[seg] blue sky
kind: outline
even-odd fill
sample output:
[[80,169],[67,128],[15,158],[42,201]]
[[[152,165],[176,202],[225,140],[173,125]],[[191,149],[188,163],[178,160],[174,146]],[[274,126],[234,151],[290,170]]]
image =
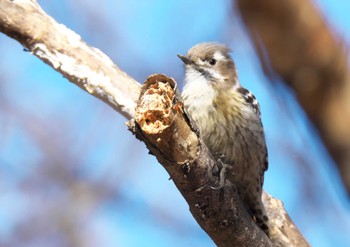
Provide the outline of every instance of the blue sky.
[[[11,244],[15,246],[79,246],[74,239],[83,239],[83,246],[157,246],[215,246],[212,242],[194,221],[184,200],[174,186],[168,175],[152,156],[148,155],[144,144],[139,142],[126,130],[124,118],[103,103],[87,94],[29,53],[23,51],[21,45],[0,33],[0,77],[2,82],[0,93],[0,134],[0,223],[0,245]],[[249,40],[235,13],[231,13],[230,1],[159,1],[115,1],[107,0],[43,1],[39,3],[50,15],[82,36],[87,43],[100,49],[112,58],[115,63],[141,83],[152,73],[163,73],[173,77],[181,83],[183,76],[183,67],[175,54],[184,53],[194,44],[205,41],[220,41],[232,47],[241,83],[255,93],[261,105],[269,152],[270,166],[265,179],[265,189],[274,196],[281,199],[297,226],[313,246],[345,246],[350,244],[350,213],[349,204],[336,171],[316,133],[295,101],[292,92],[281,85],[273,88],[263,75],[260,65]],[[350,22],[348,15],[350,3],[330,0],[317,0],[318,5],[337,35],[349,42]],[[31,233],[29,240],[21,241],[20,235],[32,228],[36,229],[40,234]],[[68,236],[59,219],[71,228],[74,236]]]

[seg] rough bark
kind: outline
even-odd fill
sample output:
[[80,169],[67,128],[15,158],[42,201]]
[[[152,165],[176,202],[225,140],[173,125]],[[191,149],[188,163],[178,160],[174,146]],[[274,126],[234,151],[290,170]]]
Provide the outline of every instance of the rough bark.
[[348,54],[346,46],[341,40],[337,39],[311,1],[301,0],[280,1],[276,0],[257,1],[249,0],[237,0],[237,5],[245,23],[249,29],[266,74],[272,79],[279,78],[294,90],[297,98],[307,114],[316,127],[329,152],[335,161],[337,165],[348,193],[350,193],[350,76],[347,58]]
[[270,237],[274,247],[278,247],[293,246],[304,247],[308,247],[309,245],[290,218],[288,214],[285,210],[281,201],[274,198],[270,195],[264,191],[262,198],[269,218],[270,232],[271,232]]
[[265,193],[263,198],[270,220],[271,242],[254,222],[245,209],[234,186],[226,179],[224,188],[217,190],[210,187],[217,185],[219,178],[213,174],[216,164],[206,147],[199,137],[195,127],[191,126],[183,111],[181,103],[173,90],[175,83],[172,79],[162,75],[153,75],[148,78],[142,89],[136,110],[135,120],[129,121],[129,127],[139,140],[144,141],[149,149],[168,172],[177,187],[188,203],[192,214],[199,224],[208,234],[218,246],[309,246],[295,226],[283,208],[282,203]]
[[[158,74],[149,78],[140,96],[141,85],[121,71],[107,56],[97,49],[89,46],[76,34],[62,25],[57,23],[42,10],[34,0],[0,0],[0,31],[18,41],[31,52],[85,91],[101,99],[129,119],[135,117],[135,121],[129,121],[129,127],[147,146],[169,173],[172,179],[188,203],[192,214],[200,225],[219,246],[270,246],[271,242],[257,226],[245,211],[234,187],[227,181],[223,189],[219,190],[210,189],[210,185],[215,185],[218,178],[212,174],[215,162],[182,111],[182,107],[173,91],[174,80]],[[279,201],[266,195],[266,205],[271,224],[271,238],[274,245],[281,246],[308,246],[287,215]],[[135,107],[138,101],[137,113],[135,114]],[[284,231],[287,227],[291,231]]]

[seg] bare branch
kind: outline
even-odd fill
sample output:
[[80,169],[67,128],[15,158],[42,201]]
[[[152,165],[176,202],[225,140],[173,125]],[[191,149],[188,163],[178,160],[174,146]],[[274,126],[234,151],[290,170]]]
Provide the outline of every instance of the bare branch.
[[34,0],[22,0],[20,1],[0,0],[0,31],[13,38],[19,42],[36,56],[81,88],[91,94],[101,99],[129,119],[134,115],[135,103],[138,97],[140,89],[140,84],[121,70],[103,53],[99,50],[89,46],[82,40],[80,36],[69,29],[62,24],[57,23],[54,19],[47,15]]
[[337,165],[348,193],[350,194],[350,86],[350,75],[348,66],[347,51],[345,44],[335,38],[333,33],[327,25],[320,14],[311,1],[300,0],[288,1],[268,0],[264,1],[242,0],[236,0],[244,21],[251,32],[256,47],[259,53],[260,59],[265,67],[265,73],[273,79],[273,73],[277,73],[280,78],[294,90],[300,103],[318,130],[326,146]]
[[189,204],[191,213],[200,225],[215,242],[219,246],[273,246],[309,246],[283,209],[282,203],[268,195],[264,195],[268,215],[271,219],[271,243],[266,236],[247,213],[234,186],[227,180],[223,189],[217,190],[210,188],[216,185],[218,178],[212,175],[215,163],[207,148],[190,125],[182,110],[182,105],[177,100],[176,94],[172,90],[175,84],[173,80],[162,75],[154,75],[149,77],[143,88],[137,105],[135,119],[136,125],[132,120],[129,124],[132,130],[140,140],[144,141],[149,149],[168,172],[179,190]]
[[[183,112],[181,103],[176,101],[175,94],[171,87],[176,84],[173,80],[162,75],[153,75],[148,78],[142,90],[135,114],[136,125],[133,130],[138,138],[145,142],[150,150],[157,158],[167,171],[179,190],[187,201],[189,205],[191,213],[204,230],[208,233],[218,246],[271,246],[269,239],[253,221],[245,209],[236,190],[228,181],[222,190],[211,189],[210,185],[214,186],[216,181],[212,174],[215,163],[208,150],[191,128]],[[130,126],[134,126],[132,121]]]
[[271,232],[270,237],[275,247],[295,246],[300,247],[306,247],[311,246],[307,242],[294,224],[285,210],[281,201],[274,198],[265,192],[264,192],[262,197],[270,222],[270,230]]

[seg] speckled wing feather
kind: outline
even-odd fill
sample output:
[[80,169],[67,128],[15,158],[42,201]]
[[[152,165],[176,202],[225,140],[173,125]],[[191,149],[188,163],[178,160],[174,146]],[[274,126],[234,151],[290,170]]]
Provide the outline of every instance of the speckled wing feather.
[[[250,105],[250,106],[260,119],[261,127],[263,130],[263,126],[260,118],[261,114],[260,107],[258,102],[256,98],[253,93],[246,89],[246,88],[241,87],[236,90],[240,93],[241,93],[247,104]],[[268,157],[267,146],[266,149],[265,154],[264,169],[261,176],[262,178],[262,185],[263,183],[264,177],[264,173],[268,168]]]

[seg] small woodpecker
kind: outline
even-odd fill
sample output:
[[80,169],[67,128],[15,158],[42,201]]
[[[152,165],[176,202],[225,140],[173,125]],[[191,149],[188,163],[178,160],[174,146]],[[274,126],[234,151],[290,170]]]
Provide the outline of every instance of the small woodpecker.
[[224,45],[216,43],[200,43],[191,48],[186,56],[178,55],[185,65],[185,83],[182,94],[182,98],[186,112],[198,127],[203,140],[214,157],[220,157],[224,165],[222,169],[226,170],[224,179],[220,177],[220,189],[224,184],[226,178],[235,185],[246,208],[258,226],[267,234],[269,233],[268,218],[261,198],[264,179],[264,173],[268,168],[267,151],[263,127],[261,122],[259,105],[255,97],[251,92],[240,85],[234,62],[229,54],[231,50]]

